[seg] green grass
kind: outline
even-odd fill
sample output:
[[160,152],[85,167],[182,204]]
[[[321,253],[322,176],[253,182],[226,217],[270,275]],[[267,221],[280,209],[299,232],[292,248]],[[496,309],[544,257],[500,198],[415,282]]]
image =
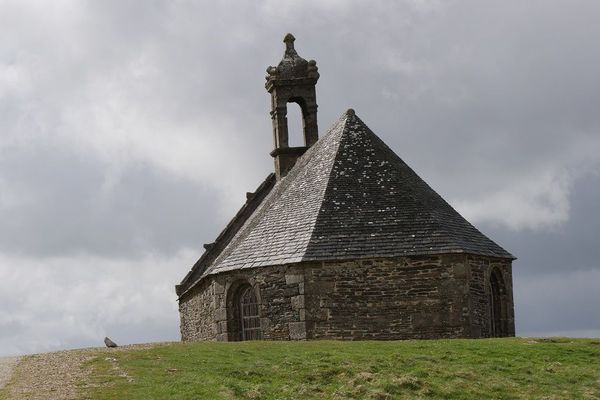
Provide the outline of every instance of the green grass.
[[463,399],[567,398],[600,399],[600,340],[582,339],[510,339],[373,342],[369,341],[347,342],[320,341],[304,342],[181,343],[146,349],[99,355],[89,365],[94,371],[91,381],[81,387],[82,398],[87,399],[315,399],[387,399],[418,398]]

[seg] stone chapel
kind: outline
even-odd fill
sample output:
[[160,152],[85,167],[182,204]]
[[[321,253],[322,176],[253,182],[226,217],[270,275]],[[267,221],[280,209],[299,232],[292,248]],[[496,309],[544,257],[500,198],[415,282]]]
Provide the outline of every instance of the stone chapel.
[[[280,64],[267,68],[266,89],[271,94],[275,171],[267,176],[254,192],[246,194],[246,202],[212,244],[204,244],[205,251],[176,289],[179,305],[182,340],[207,340],[394,339],[467,338],[515,336],[512,284],[512,255],[483,234],[461,216],[406,164],[350,108],[320,139],[317,122],[316,84],[319,78],[316,61],[301,59],[294,47],[294,37],[289,34],[284,37],[285,52]],[[302,113],[305,147],[288,146],[287,103],[298,103]]]

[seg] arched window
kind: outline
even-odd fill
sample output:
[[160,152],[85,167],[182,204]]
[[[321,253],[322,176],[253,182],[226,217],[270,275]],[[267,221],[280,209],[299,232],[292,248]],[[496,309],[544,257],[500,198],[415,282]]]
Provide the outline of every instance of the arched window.
[[507,336],[506,299],[506,291],[503,278],[501,272],[497,269],[493,269],[490,275],[489,307],[490,323],[490,337],[502,337]]
[[287,104],[287,114],[288,140],[288,145],[291,147],[299,147],[306,146],[305,142],[304,127],[304,121],[303,112],[300,104],[295,102],[291,102]]

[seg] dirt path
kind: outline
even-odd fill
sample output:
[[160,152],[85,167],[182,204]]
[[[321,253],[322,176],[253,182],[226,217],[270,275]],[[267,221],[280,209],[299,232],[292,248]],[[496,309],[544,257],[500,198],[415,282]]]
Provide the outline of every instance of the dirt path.
[[23,357],[15,371],[16,378],[7,388],[10,399],[26,399],[31,400],[46,399],[67,400],[76,399],[77,393],[76,386],[77,382],[85,378],[88,372],[82,365],[98,353],[90,349],[41,354]]
[[[78,387],[85,386],[86,382],[92,371],[85,366],[86,362],[96,357],[109,357],[116,352],[134,348],[149,348],[158,344],[145,344],[120,347],[115,349],[99,348],[82,349],[40,354],[22,357],[14,372],[17,378],[7,387],[10,400],[24,399],[31,400],[74,400],[78,398]],[[0,379],[3,368],[0,362]]]
[[13,371],[19,360],[19,357],[11,357],[9,358],[0,358],[0,389],[2,389],[10,380],[12,376]]

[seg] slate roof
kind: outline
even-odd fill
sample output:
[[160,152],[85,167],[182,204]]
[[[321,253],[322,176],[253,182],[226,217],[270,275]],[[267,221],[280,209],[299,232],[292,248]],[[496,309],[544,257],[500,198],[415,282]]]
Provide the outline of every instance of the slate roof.
[[302,156],[286,176],[272,186],[253,212],[209,264],[204,266],[199,277],[231,270],[308,261],[422,255],[449,253],[465,253],[513,259],[512,255],[488,238],[469,223],[433,190],[349,109],[327,133]]

